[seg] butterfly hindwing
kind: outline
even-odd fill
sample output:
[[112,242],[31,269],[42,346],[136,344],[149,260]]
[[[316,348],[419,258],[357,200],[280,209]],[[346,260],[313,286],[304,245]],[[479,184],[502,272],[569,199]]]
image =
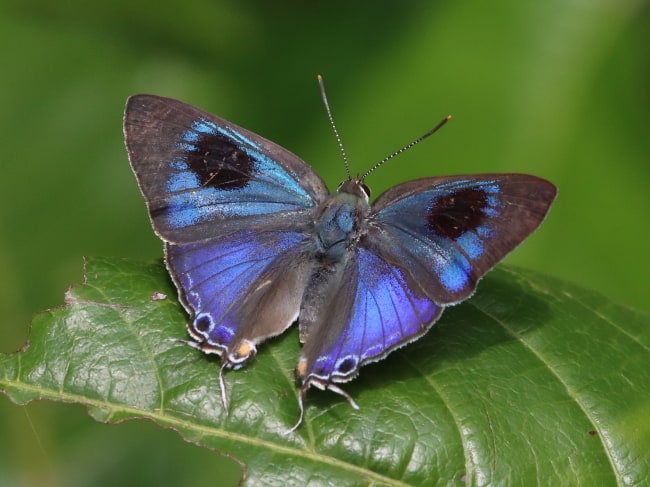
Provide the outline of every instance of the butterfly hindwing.
[[192,242],[250,228],[292,228],[296,222],[303,222],[310,218],[311,209],[329,194],[324,182],[309,166],[289,151],[249,131],[220,118],[178,101],[150,95],[135,95],[127,101],[124,124],[125,137],[130,161],[148,205],[150,216],[155,230],[166,242],[181,243]]
[[293,323],[298,315],[302,295],[311,267],[307,254],[308,240],[303,233],[280,231],[257,232],[248,230],[214,240],[182,245],[166,244],[166,257],[175,282],[182,291],[182,301],[192,316],[188,329],[198,348],[208,353],[216,353],[223,356],[224,363],[237,368],[253,357],[258,343],[283,331]]
[[[443,308],[432,301],[417,287],[413,288],[406,279],[404,269],[389,263],[366,248],[359,248],[347,261],[307,293],[301,312],[301,329],[303,317],[311,316],[315,323],[304,324],[308,332],[304,337],[304,344],[297,371],[303,383],[310,383],[325,388],[333,382],[345,382],[353,379],[363,364],[381,359],[391,351],[422,336],[437,319]],[[327,300],[333,304],[328,306]]]

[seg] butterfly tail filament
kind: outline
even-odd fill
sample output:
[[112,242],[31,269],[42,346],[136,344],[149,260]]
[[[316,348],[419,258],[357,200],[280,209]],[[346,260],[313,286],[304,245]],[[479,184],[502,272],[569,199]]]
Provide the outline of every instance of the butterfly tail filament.
[[225,412],[228,416],[229,408],[229,397],[224,378],[224,369],[229,365],[227,361],[223,361],[223,362],[219,370],[219,380],[222,403]]
[[289,429],[282,434],[286,435],[290,434],[297,430],[302,423],[304,416],[304,403],[307,392],[311,385],[313,385],[319,389],[331,391],[344,397],[353,409],[357,410],[361,409],[356,402],[348,393],[338,386],[330,382],[325,382],[311,378],[307,378],[300,388],[298,396],[299,417],[296,423]]

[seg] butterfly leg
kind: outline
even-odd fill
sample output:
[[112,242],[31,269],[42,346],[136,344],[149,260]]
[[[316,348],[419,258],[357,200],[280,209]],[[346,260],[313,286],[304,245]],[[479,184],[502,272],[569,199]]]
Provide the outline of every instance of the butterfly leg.
[[348,402],[353,409],[358,410],[361,408],[348,393],[339,387],[331,383],[326,386],[326,389],[338,394],[344,397]]
[[301,393],[304,388],[305,392],[312,384],[316,387],[321,390],[328,390],[340,395],[344,397],[348,402],[352,408],[356,410],[361,409],[358,405],[354,400],[348,393],[338,386],[331,382],[325,381],[312,377],[308,377],[301,388]]
[[360,409],[359,405],[354,400],[348,393],[338,386],[332,383],[325,383],[321,381],[315,381],[309,378],[302,385],[299,391],[298,400],[299,410],[300,412],[298,420],[291,428],[282,434],[287,435],[295,431],[302,423],[304,416],[304,401],[308,390],[312,384],[316,387],[322,390],[329,390],[342,396],[346,399],[352,408],[356,410]]
[[[205,353],[216,353],[222,357],[222,363],[219,372],[219,381],[221,393],[222,404],[227,414],[229,407],[229,398],[225,383],[224,372],[225,369],[230,368],[236,369],[241,367],[243,363],[237,364],[237,360],[233,361],[230,354],[225,356],[223,349],[218,349],[214,347],[209,347],[206,349],[206,343],[190,340],[174,338],[169,340],[178,343],[182,343]],[[245,362],[249,360],[254,356],[256,349],[255,347],[248,347],[251,352],[247,357],[240,358],[239,362]]]

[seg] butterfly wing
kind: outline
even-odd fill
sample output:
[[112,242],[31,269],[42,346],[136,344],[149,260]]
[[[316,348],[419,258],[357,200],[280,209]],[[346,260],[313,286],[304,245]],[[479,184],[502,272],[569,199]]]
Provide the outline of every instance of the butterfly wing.
[[[227,121],[179,101],[151,95],[136,95],[128,99],[125,113],[124,130],[127,149],[132,167],[147,203],[153,227],[163,240],[177,244],[196,241],[236,232],[244,228],[294,228],[296,221],[302,222],[328,194],[327,188],[319,176],[297,156],[270,141]],[[268,218],[270,214],[281,218]]]
[[302,295],[312,265],[308,257],[309,239],[298,232],[245,230],[227,237],[180,245],[166,244],[166,259],[177,287],[181,290],[181,300],[192,316],[188,329],[198,348],[207,353],[216,353],[223,356],[223,363],[234,368],[241,367],[254,356],[258,344],[267,338],[281,333],[296,320]]
[[334,270],[320,273],[310,281],[301,312],[301,330],[305,330],[304,345],[296,374],[306,390],[311,384],[346,395],[333,383],[351,381],[363,364],[381,359],[393,350],[422,336],[440,316],[445,306],[466,298],[473,292],[479,279],[538,226],[544,218],[556,194],[555,187],[547,181],[531,176],[511,174],[420,179],[396,186],[379,197],[373,206],[357,248]]
[[166,262],[184,304],[191,316],[188,328],[197,349],[222,355],[224,364],[238,368],[254,355],[256,345],[267,337],[279,334],[291,324],[297,316],[305,280],[310,273],[310,261],[304,253],[315,208],[328,194],[325,184],[309,167],[296,156],[273,143],[229,122],[178,101],[150,95],[138,95],[128,99],[124,122],[125,138],[131,164],[148,207],[153,227],[166,244]]
[[381,195],[373,205],[369,229],[365,243],[367,247],[388,261],[396,263],[406,270],[410,284],[421,286],[429,298],[441,305],[453,304],[465,299],[473,293],[480,278],[517,246],[542,223],[556,195],[556,187],[546,180],[524,174],[488,174],[429,178],[412,181],[393,187]]
[[412,286],[408,281],[404,269],[388,262],[373,252],[363,247],[350,254],[346,262],[312,280],[306,293],[300,316],[302,330],[308,330],[297,369],[297,375],[303,386],[312,384],[322,388],[330,388],[331,382],[345,382],[353,379],[363,364],[381,359],[391,351],[421,336],[437,320],[443,308],[428,298],[419,286]]

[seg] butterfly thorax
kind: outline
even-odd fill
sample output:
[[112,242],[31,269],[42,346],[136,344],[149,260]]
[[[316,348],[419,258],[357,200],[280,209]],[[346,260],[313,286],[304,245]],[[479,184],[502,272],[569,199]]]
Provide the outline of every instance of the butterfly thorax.
[[317,254],[323,263],[334,263],[339,262],[344,258],[346,251],[355,246],[364,230],[366,218],[370,211],[365,185],[357,180],[351,180],[343,182],[337,192],[329,196],[322,205],[315,222]]

